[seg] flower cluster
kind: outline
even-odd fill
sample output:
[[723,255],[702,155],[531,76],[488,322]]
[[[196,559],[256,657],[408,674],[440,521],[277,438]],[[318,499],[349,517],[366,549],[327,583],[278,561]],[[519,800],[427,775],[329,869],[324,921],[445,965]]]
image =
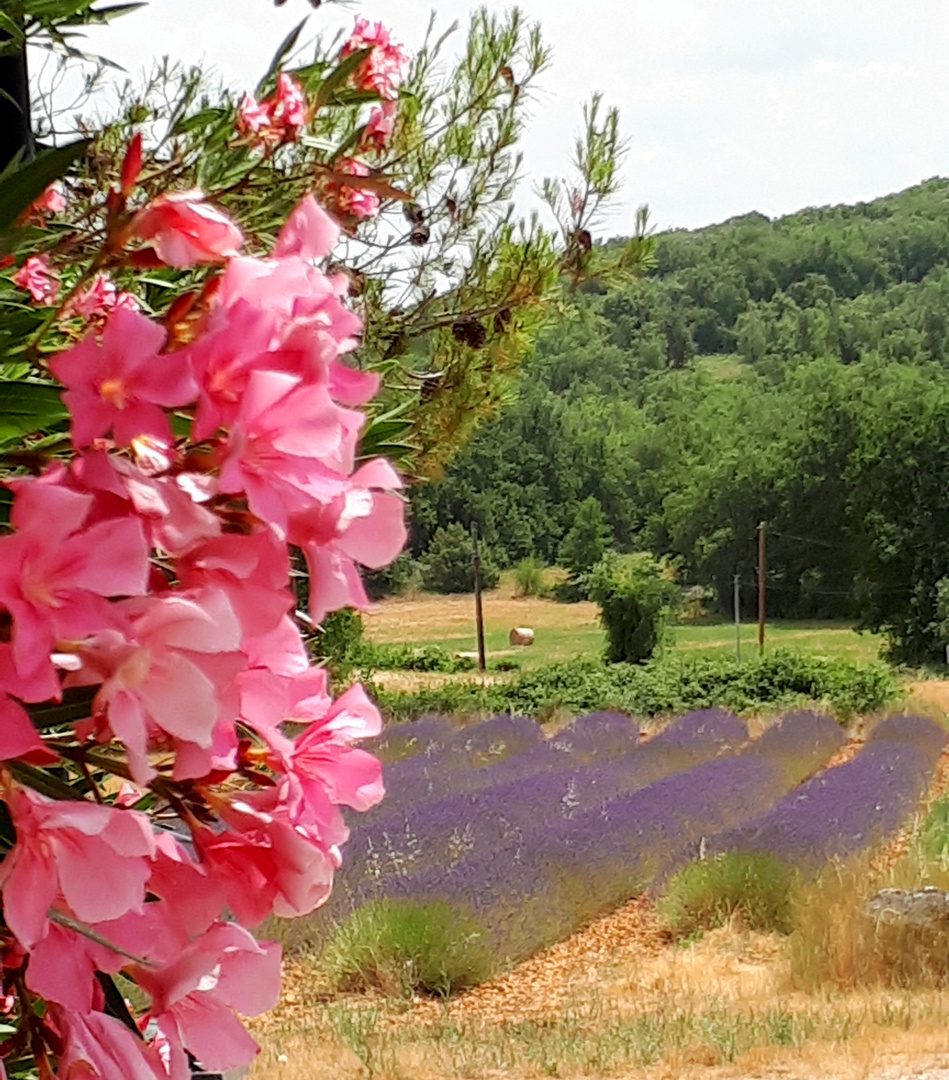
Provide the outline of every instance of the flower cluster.
[[279,73],[275,92],[271,97],[259,102],[251,94],[246,94],[238,110],[238,130],[264,147],[273,148],[283,143],[296,141],[307,124],[307,104],[305,95],[299,83],[291,74]]
[[60,290],[60,279],[58,274],[52,267],[49,257],[45,255],[29,256],[21,268],[14,274],[12,279],[15,285],[29,292],[34,303],[44,306],[53,306],[57,301]]
[[381,98],[390,100],[397,97],[398,89],[408,67],[409,57],[403,47],[392,41],[390,33],[381,22],[374,25],[364,18],[357,17],[353,32],[344,44],[339,55],[341,60],[358,52],[368,51],[368,55],[359,65],[352,79],[359,90],[376,92]]
[[[212,1072],[247,1062],[256,1049],[234,1013],[252,1015],[274,1005],[279,989],[279,950],[249,933],[267,917],[305,915],[327,898],[348,832],[339,806],[367,810],[383,796],[380,763],[351,743],[380,731],[380,715],[358,685],[333,701],[324,669],[312,667],[294,619],[288,545],[301,549],[310,571],[312,620],[343,606],[368,604],[357,566],[381,567],[395,558],[405,541],[399,477],[384,459],[357,462],[357,443],[378,379],[346,363],[362,327],[345,302],[346,280],[317,268],[338,239],[339,227],[310,196],[291,215],[268,257],[243,257],[241,230],[197,192],[166,194],[124,220],[121,244],[141,244],[168,266],[225,263],[184,342],[130,304],[100,275],[69,301],[91,323],[86,338],[47,361],[71,416],[72,453],[36,475],[11,478],[11,531],[0,537],[0,792],[9,824],[0,823],[3,995],[12,995],[20,1030],[0,1047],[2,1056],[36,1055],[42,1077],[74,1078],[186,1080],[189,1052]],[[151,1001],[139,1034],[119,1018],[97,975],[121,972],[136,981]],[[86,789],[29,784],[38,767],[59,761],[86,778]],[[30,260],[19,274],[45,299],[50,266]],[[84,706],[50,726],[37,719],[63,697]],[[292,126],[299,118],[289,105],[270,117]]]
[[[352,184],[343,181],[333,183],[331,191],[336,207],[341,214],[347,215],[357,220],[363,220],[377,216],[380,208],[380,199],[376,194],[358,186],[356,182]],[[370,168],[356,159],[346,158],[336,162],[336,172],[346,176],[365,177],[370,175]]]

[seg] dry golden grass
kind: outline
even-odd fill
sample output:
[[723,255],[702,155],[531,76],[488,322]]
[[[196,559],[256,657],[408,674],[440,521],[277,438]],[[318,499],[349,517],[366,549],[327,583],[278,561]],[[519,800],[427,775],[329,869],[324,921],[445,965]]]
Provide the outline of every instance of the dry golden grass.
[[907,994],[884,989],[840,991],[825,987],[809,993],[794,986],[788,938],[745,933],[736,925],[711,933],[684,949],[671,946],[663,922],[645,901],[639,900],[516,968],[510,975],[445,1003],[354,995],[331,998],[306,964],[289,972],[287,1002],[257,1030],[264,1049],[252,1080],[306,1080],[327,1074],[346,1080],[370,1077],[390,1080],[495,1080],[500,1077],[649,1078],[829,1077],[852,1080],[910,1075],[909,1066],[949,1064],[949,999],[935,991]]
[[[424,595],[390,598],[376,605],[364,618],[367,636],[376,642],[427,641],[472,635],[474,614],[473,597],[469,595]],[[572,630],[598,626],[598,607],[592,602],[564,604],[536,597],[515,598],[509,589],[501,588],[484,593],[483,604],[486,623],[507,629],[525,623],[541,630]]]

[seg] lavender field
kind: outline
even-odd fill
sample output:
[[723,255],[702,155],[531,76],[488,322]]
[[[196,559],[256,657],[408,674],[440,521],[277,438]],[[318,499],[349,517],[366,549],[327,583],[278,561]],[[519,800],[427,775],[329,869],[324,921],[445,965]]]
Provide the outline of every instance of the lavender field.
[[886,840],[912,817],[932,780],[947,735],[933,720],[903,715],[880,723],[857,754],[844,764],[827,766],[847,737],[832,716],[807,711],[787,713],[753,740],[743,722],[726,710],[705,710],[680,716],[654,737],[644,738],[636,721],[612,712],[582,716],[549,740],[529,718],[500,716],[460,730],[438,716],[391,728],[376,743],[386,761],[387,798],[373,813],[356,819],[327,915],[337,922],[368,901],[397,898],[425,902],[441,899],[479,919],[489,932],[493,950],[506,961],[523,958],[639,893],[659,889],[673,871],[693,860],[731,852],[765,853],[807,873],[832,859],[858,854]]

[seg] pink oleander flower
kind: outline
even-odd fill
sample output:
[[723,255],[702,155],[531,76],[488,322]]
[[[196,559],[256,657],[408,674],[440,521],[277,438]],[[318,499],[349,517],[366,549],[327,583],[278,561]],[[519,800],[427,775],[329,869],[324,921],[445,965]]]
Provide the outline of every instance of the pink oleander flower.
[[310,576],[311,617],[319,624],[329,612],[348,606],[366,609],[369,604],[356,564],[376,569],[389,564],[396,558],[407,540],[403,501],[391,492],[402,487],[396,471],[384,459],[374,459],[341,482],[335,495],[293,516],[289,534],[290,540],[304,550]]
[[12,277],[14,284],[29,292],[34,302],[45,307],[55,305],[60,289],[60,281],[58,273],[52,268],[48,255],[30,256],[23,266]]
[[259,133],[270,126],[272,122],[272,111],[271,106],[267,101],[258,102],[254,96],[248,93],[244,97],[239,107],[237,119],[238,128],[243,132]]
[[171,1051],[169,1080],[191,1080],[186,1051],[190,1051],[207,1071],[219,1072],[250,1063],[260,1050],[234,1013],[253,1016],[275,1007],[280,995],[280,947],[272,943],[258,943],[252,935],[238,925],[219,923],[159,970],[134,968],[135,979],[152,998],[149,1017],[155,1020]]
[[380,22],[373,25],[365,18],[357,17],[353,32],[340,51],[339,58],[344,59],[351,54],[370,48],[370,54],[353,75],[353,84],[362,90],[372,90],[387,99],[397,98],[399,86],[409,65],[409,57],[403,47],[394,43],[388,30]]
[[56,760],[56,755],[49,752],[43,743],[23,707],[0,690],[0,760],[5,760],[38,755],[47,762]]
[[[369,752],[350,746],[352,742],[378,735],[382,729],[382,715],[359,684],[351,687],[325,709],[319,697],[300,697],[292,705],[289,718],[313,721],[296,739],[291,757],[291,772],[300,785],[304,808],[307,802],[318,803],[321,791],[334,806],[344,805],[363,812],[378,804],[385,794],[381,763]],[[300,819],[305,823],[307,810],[303,808]]]
[[[150,475],[129,460],[96,449],[76,457],[71,466],[71,484],[79,490],[96,496],[93,518],[135,515],[142,524],[152,546],[176,557],[207,539],[220,535],[222,527],[219,517],[201,503],[208,501],[210,493],[203,490],[213,478],[182,471],[173,476]],[[144,441],[136,438],[131,445],[141,447]]]
[[312,264],[330,253],[339,235],[339,226],[309,196],[299,204],[280,233],[271,259],[241,258],[230,260],[198,338],[183,351],[196,374],[200,391],[193,434],[196,439],[207,438],[233,423],[253,372],[261,370],[277,371],[298,376],[303,382],[328,384],[332,398],[343,405],[362,405],[378,390],[378,376],[345,366],[338,358],[356,347],[362,321],[341,302],[349,286],[343,275],[326,276]]
[[281,124],[288,137],[296,137],[307,122],[307,108],[306,97],[300,84],[291,74],[281,73],[278,77],[276,90],[273,100],[273,114],[275,122]]
[[199,264],[211,264],[221,262],[237,255],[243,243],[242,231],[227,214],[207,203],[202,191],[190,190],[161,195],[136,214],[131,223],[130,236],[154,248],[157,257],[167,265],[179,268],[187,268]]
[[290,516],[311,510],[339,482],[335,474],[348,474],[352,469],[358,435],[365,418],[363,414],[341,408],[333,402],[325,385],[308,385],[292,375],[271,371],[255,371],[250,377],[220,459],[220,491],[226,494],[245,492],[251,512],[286,535]]
[[80,317],[88,321],[105,316],[114,309],[120,309],[139,312],[141,308],[139,301],[133,294],[124,291],[120,292],[106,273],[99,273],[89,287],[79,292],[69,304],[66,314]]
[[238,708],[237,674],[247,665],[240,649],[240,626],[224,592],[213,588],[198,591],[180,591],[124,601],[112,606],[127,620],[127,630],[108,630],[85,641],[77,651],[83,666],[67,677],[67,685],[101,685],[95,699],[92,731],[120,739],[126,746],[133,780],[146,784],[156,773],[147,756],[152,741],[170,743],[177,753],[173,777],[180,780],[208,774],[218,758],[233,756],[237,746],[232,724]]
[[89,803],[50,800],[7,779],[3,799],[16,830],[16,844],[0,865],[0,884],[5,922],[27,950],[46,937],[49,930],[48,910],[54,907],[86,923],[98,923],[142,910],[155,844],[148,818],[142,813]]
[[95,278],[91,285],[77,294],[70,304],[70,311],[84,319],[89,319],[106,314],[116,306],[118,295],[118,290],[107,274],[99,273]]
[[[114,975],[127,965],[128,959],[123,953],[51,920],[44,937],[31,946],[26,981],[28,988],[45,999],[81,1014],[102,1006],[101,989],[96,981],[95,972]],[[158,917],[165,906],[149,902],[139,911],[131,911],[116,919],[88,925],[99,935],[135,956],[150,951],[150,943],[160,938],[180,948],[187,944],[188,936],[174,935],[171,928]]]
[[170,469],[175,457],[175,451],[168,441],[146,434],[142,434],[132,439],[130,445],[131,455],[135,465],[144,476],[151,478],[165,473]]
[[279,315],[243,299],[213,313],[203,334],[183,351],[197,378],[199,393],[193,433],[195,439],[210,438],[233,422],[252,372],[260,368],[278,369],[285,366],[287,359],[279,348],[280,340]]
[[305,95],[299,83],[292,75],[281,73],[278,77],[275,95],[259,103],[251,94],[246,94],[238,110],[237,125],[240,132],[257,136],[259,142],[265,145],[276,146],[284,142],[295,141],[307,124],[307,105]]
[[[379,212],[381,203],[379,196],[372,192],[358,187],[358,183],[350,184],[343,182],[333,183],[335,202],[341,213],[363,220],[376,216]],[[357,177],[370,175],[370,169],[363,163],[353,159],[341,159],[335,166],[335,172]]]
[[54,468],[43,479],[9,481],[16,494],[11,519],[15,532],[0,538],[0,611],[6,611],[12,624],[9,640],[0,643],[0,688],[24,700],[37,701],[59,697],[60,687],[51,656],[62,644],[114,625],[116,616],[106,597],[143,595],[148,583],[148,549],[140,521],[128,515],[87,525],[87,518],[93,506],[94,498],[62,487],[63,470]]
[[138,436],[148,435],[170,443],[173,435],[164,408],[188,404],[198,396],[198,390],[185,357],[181,353],[158,355],[166,340],[166,331],[142,315],[123,307],[113,310],[106,322],[100,338],[91,332],[76,346],[51,358],[49,368],[66,388],[62,398],[72,414],[72,442],[78,450],[111,431],[116,444],[127,446]]
[[[52,1004],[46,1018],[56,1027],[62,1041],[62,1052],[58,1057],[57,1080],[169,1080],[157,1050],[140,1039],[120,1021],[100,1011],[79,1012]],[[187,1079],[189,1071],[183,1075]]]
[[304,673],[310,668],[309,658],[297,626],[289,616],[284,616],[275,629],[257,638],[246,638],[242,643],[242,649],[248,660],[248,670],[242,673],[239,679],[243,688],[246,680],[254,677],[254,671],[291,677]]
[[178,949],[205,932],[221,917],[222,903],[219,893],[210,885],[206,868],[191,855],[176,838],[167,832],[158,831],[156,837],[156,856],[152,865],[152,874],[148,883],[148,892],[165,902],[158,907],[164,908],[163,918],[166,928],[160,937],[152,935],[151,945],[135,946],[141,954],[153,955],[161,949],[161,959],[171,959]]
[[185,351],[201,386],[192,436],[197,439],[208,438],[233,425],[252,376],[259,371],[280,372],[297,378],[304,384],[326,385],[331,398],[339,404],[354,406],[364,404],[378,390],[379,376],[352,368],[340,362],[337,356],[352,345],[351,333],[360,323],[340,304],[328,279],[296,260],[290,260],[309,274],[316,288],[296,309],[296,316],[279,311],[303,282],[294,280],[294,275],[275,272],[272,278],[257,283],[266,288],[287,286],[276,294],[271,309],[241,300],[213,313],[207,332]]
[[141,303],[135,295],[126,291],[122,291],[117,294],[115,304],[115,308],[137,312],[141,312]]
[[53,215],[60,214],[66,209],[67,202],[61,181],[56,181],[47,187],[40,197],[33,202],[30,208],[30,212],[48,213]]
[[274,259],[284,259],[294,257],[310,262],[324,258],[330,254],[338,241],[340,233],[339,225],[319,204],[312,195],[308,195],[294,209],[281,229],[273,253]]
[[291,818],[286,803],[286,789],[269,788],[233,797],[230,802],[217,808],[220,818],[228,828],[221,833],[204,827],[195,831],[195,844],[212,886],[218,888],[228,908],[242,925],[253,929],[272,913],[287,918],[308,914],[325,901],[331,891],[333,876],[341,861],[337,844],[343,842],[348,834],[344,824],[337,833],[325,836],[298,824]]
[[193,548],[176,563],[176,571],[181,587],[188,589],[217,588],[226,595],[241,627],[242,637],[259,638],[273,631],[295,605],[295,596],[289,591],[290,567],[286,544],[279,541],[271,529],[263,529],[251,535],[227,534],[212,538]]
[[[381,716],[360,685],[352,687],[334,702],[328,695],[325,670],[312,668],[290,679],[261,679],[243,684],[241,717],[263,737],[271,749],[273,769],[285,776],[279,789],[291,819],[301,827],[339,846],[349,833],[338,808],[344,805],[363,812],[380,802],[384,794],[381,763],[368,752],[350,746],[352,742],[377,735],[382,729]],[[284,722],[308,725],[293,743],[279,729]]]
[[394,129],[398,106],[395,101],[386,101],[380,106],[376,106],[371,110],[369,119],[360,138],[359,147],[366,152],[382,152],[387,146]]

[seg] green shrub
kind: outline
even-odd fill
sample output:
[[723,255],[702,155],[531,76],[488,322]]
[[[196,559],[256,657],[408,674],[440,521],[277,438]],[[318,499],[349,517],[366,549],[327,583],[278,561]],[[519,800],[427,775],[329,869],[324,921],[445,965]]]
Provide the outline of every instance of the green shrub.
[[666,568],[651,556],[645,553],[621,556],[609,552],[593,569],[589,577],[589,596],[600,605],[600,617],[608,638],[607,657],[612,662],[643,663],[652,657],[661,640],[669,617],[679,598],[679,591],[674,581],[669,580]]
[[918,843],[923,854],[929,859],[944,866],[949,865],[949,798],[943,797],[934,803],[919,829]]
[[486,931],[472,918],[444,902],[423,904],[412,901],[379,900],[367,903],[340,925],[324,946],[320,963],[333,988],[339,991],[379,989],[388,994],[410,995],[418,992],[444,997],[484,981],[494,974],[495,962]]
[[468,714],[479,712],[512,712],[540,718],[560,708],[575,713],[611,708],[642,716],[685,712],[689,710],[722,706],[741,711],[800,705],[806,702],[825,702],[842,719],[854,714],[878,711],[896,697],[900,687],[891,670],[883,663],[860,664],[846,660],[812,657],[778,650],[764,658],[739,662],[730,657],[666,655],[642,665],[600,663],[586,659],[545,665],[492,685],[461,681],[416,693],[388,692],[376,687],[374,693],[384,711],[393,718],[407,719],[430,712]]
[[693,862],[672,876],[658,907],[669,921],[677,937],[688,937],[697,931],[713,929],[726,924],[734,915],[740,914],[744,929],[788,933],[791,929],[790,893],[792,882],[792,871],[777,858],[764,854],[729,853],[718,857]]
[[532,558],[525,558],[515,566],[514,571],[515,592],[518,597],[540,596],[544,590],[544,566],[539,560]]
[[345,608],[327,615],[319,629],[308,638],[308,646],[311,657],[318,662],[323,661],[335,678],[345,678],[359,662],[364,647],[363,642],[364,627],[359,613],[350,608]]
[[570,577],[555,584],[551,591],[552,598],[557,602],[567,604],[576,603],[588,599],[588,575],[582,575],[576,578]]
[[473,669],[476,665],[473,659],[465,657],[457,657],[444,647],[432,644],[414,645],[406,643],[380,644],[367,643],[362,646],[359,656],[359,665],[365,668],[381,670],[403,670],[425,672],[454,673]]
[[[448,594],[473,592],[474,586],[473,552],[471,535],[463,526],[456,522],[436,531],[427,550],[418,561],[423,587],[428,591]],[[496,588],[500,578],[500,571],[494,562],[489,549],[481,545],[481,583],[484,590]]]
[[403,551],[393,563],[388,566],[378,570],[364,572],[363,579],[367,593],[371,599],[378,600],[391,596],[403,595],[422,589],[422,577],[420,567],[408,551]]

